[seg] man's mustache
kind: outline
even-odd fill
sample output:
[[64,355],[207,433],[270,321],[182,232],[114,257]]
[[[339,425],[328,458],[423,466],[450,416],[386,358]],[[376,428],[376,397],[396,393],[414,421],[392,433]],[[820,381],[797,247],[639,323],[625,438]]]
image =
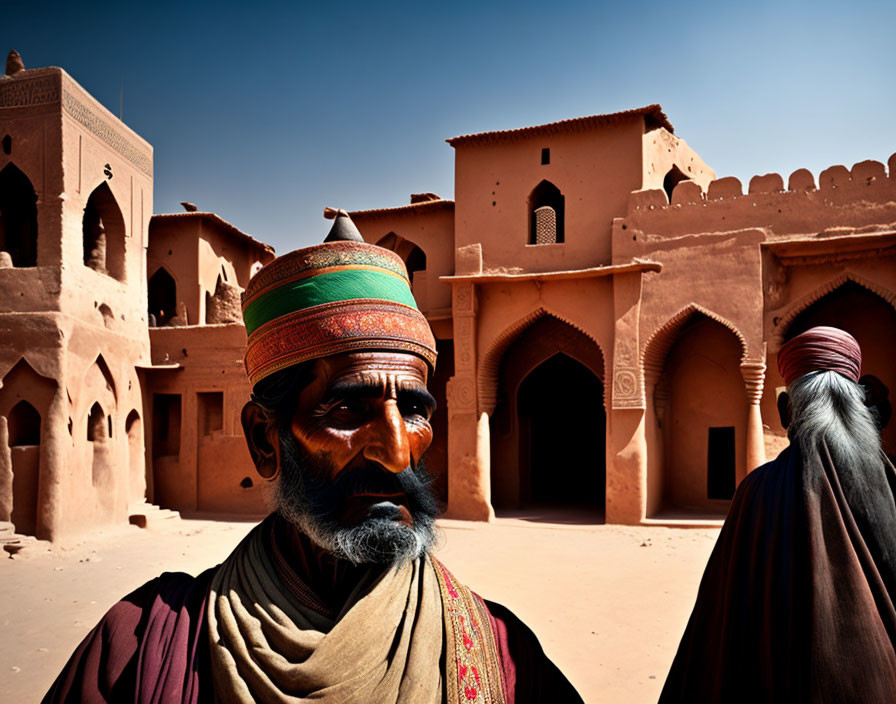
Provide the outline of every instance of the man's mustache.
[[410,466],[398,474],[391,472],[377,462],[367,462],[360,466],[345,470],[329,481],[319,487],[321,503],[338,502],[352,496],[361,494],[388,495],[402,494],[412,500],[419,498],[421,493],[427,490],[431,481],[423,471]]

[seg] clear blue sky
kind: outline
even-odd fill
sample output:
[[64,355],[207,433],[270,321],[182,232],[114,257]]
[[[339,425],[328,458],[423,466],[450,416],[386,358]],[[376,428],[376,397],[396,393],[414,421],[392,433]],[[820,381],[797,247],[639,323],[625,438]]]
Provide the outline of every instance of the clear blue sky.
[[411,192],[430,191],[453,197],[453,151],[443,140],[464,133],[512,128],[660,102],[677,131],[720,176],[735,175],[746,183],[753,174],[807,167],[815,173],[832,164],[887,159],[896,149],[895,2],[641,2],[594,2],[314,3],[184,2],[27,2],[3,3],[0,50],[19,49],[28,68],[60,65],[115,114],[124,85],[124,120],[155,148],[155,212],[179,212],[181,199],[195,202],[283,252],[321,240],[330,225],[320,217],[324,205],[360,209],[406,204]]

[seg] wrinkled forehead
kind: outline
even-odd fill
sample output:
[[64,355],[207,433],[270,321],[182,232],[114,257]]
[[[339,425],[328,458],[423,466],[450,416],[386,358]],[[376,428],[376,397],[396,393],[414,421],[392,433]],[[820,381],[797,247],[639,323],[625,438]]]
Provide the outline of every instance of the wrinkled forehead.
[[344,353],[320,359],[315,362],[312,393],[322,394],[334,387],[347,383],[375,389],[406,388],[426,388],[429,365],[420,357],[410,353],[386,351]]

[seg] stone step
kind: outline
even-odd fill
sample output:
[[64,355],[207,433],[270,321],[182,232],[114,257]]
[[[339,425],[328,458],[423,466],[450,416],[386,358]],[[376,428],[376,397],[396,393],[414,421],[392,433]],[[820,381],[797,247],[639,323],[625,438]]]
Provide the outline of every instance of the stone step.
[[145,503],[134,504],[129,507],[129,523],[137,526],[141,528],[152,528],[180,518],[179,512],[169,509],[165,509],[153,504],[149,504]]

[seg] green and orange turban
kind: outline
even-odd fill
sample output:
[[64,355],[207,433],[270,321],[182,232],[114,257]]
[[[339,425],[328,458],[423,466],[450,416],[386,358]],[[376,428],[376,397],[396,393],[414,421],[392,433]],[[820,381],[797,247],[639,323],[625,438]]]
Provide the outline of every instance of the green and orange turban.
[[410,351],[425,359],[433,370],[436,359],[435,340],[428,323],[416,306],[403,260],[392,251],[360,241],[360,235],[344,240],[332,235],[340,230],[357,231],[344,211],[340,211],[327,242],[286,254],[270,262],[251,279],[243,296],[243,314],[248,336],[245,365],[252,386],[277,371],[303,362],[344,352],[367,350]]

